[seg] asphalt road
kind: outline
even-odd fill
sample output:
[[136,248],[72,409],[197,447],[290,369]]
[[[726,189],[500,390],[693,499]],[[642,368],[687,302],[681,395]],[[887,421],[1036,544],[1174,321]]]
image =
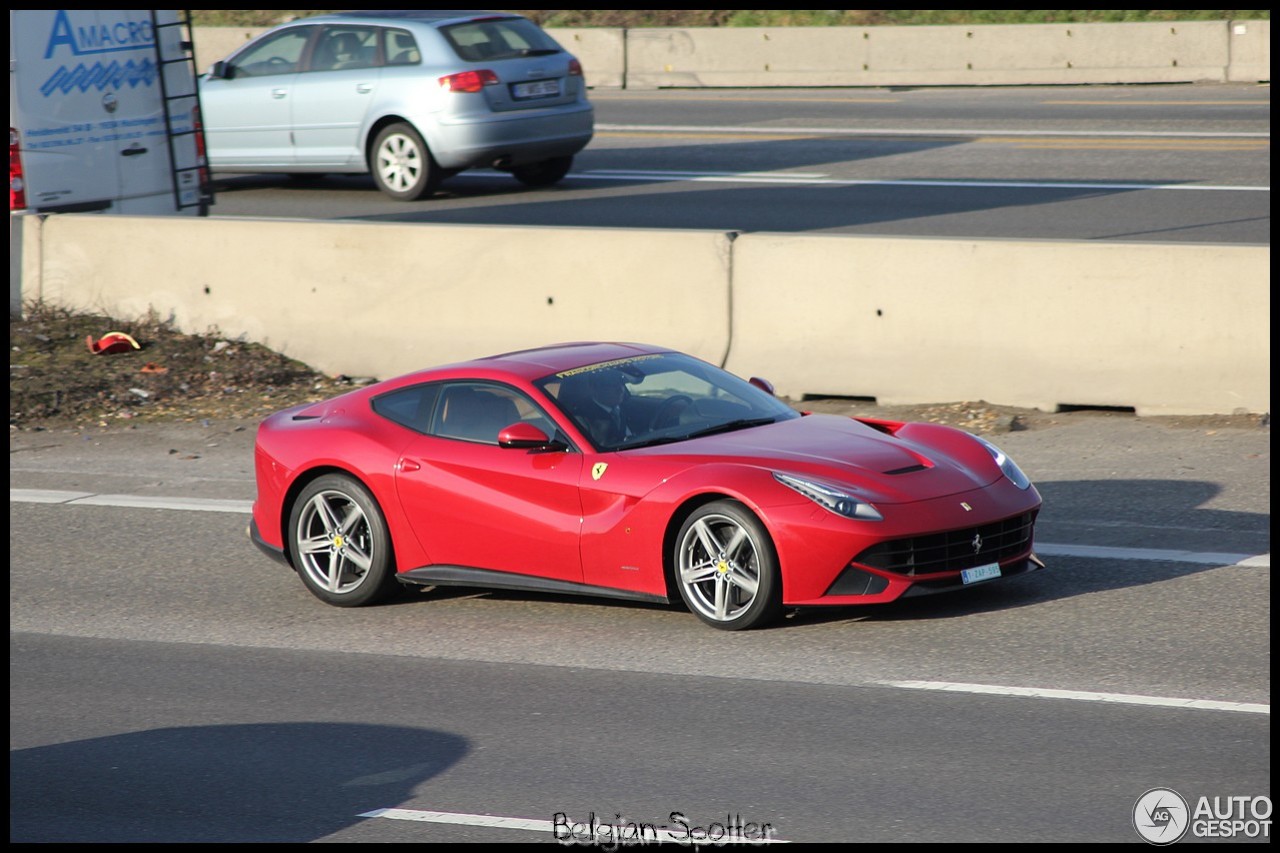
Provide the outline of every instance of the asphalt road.
[[291,180],[279,175],[221,176],[214,215],[374,220],[403,222],[804,232],[951,237],[1270,244],[1269,86],[1208,85],[1119,87],[1013,87],[986,89],[640,91],[593,91],[598,133],[565,181],[551,189],[529,190],[504,174],[479,169],[449,179],[435,198],[406,204],[383,198],[367,177],[333,176]]
[[229,424],[11,434],[11,841],[543,841],[590,816],[654,825],[669,834],[720,823],[769,824],[775,841],[1134,841],[1133,804],[1151,787],[1169,787],[1186,797],[1269,796],[1269,429],[1190,428],[1159,419],[1079,414],[1051,427],[1000,435],[998,441],[1036,481],[1046,501],[1037,541],[1049,569],[997,585],[885,607],[800,613],[771,630],[734,634],[712,631],[680,609],[533,595],[439,590],[387,607],[346,611],[321,604],[286,570],[260,556],[243,534],[252,487],[251,428]]

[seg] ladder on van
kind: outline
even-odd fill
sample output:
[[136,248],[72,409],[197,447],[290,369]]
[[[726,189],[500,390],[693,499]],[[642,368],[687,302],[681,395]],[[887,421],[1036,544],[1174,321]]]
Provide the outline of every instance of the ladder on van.
[[[207,215],[209,207],[214,203],[213,185],[208,166],[206,142],[200,113],[198,82],[199,72],[196,62],[190,10],[149,10],[155,49],[157,71],[163,104],[174,197],[177,210],[198,206],[200,215]],[[195,156],[179,160],[179,146],[185,146],[187,137],[191,138]],[[189,154],[192,148],[188,147],[183,150]]]

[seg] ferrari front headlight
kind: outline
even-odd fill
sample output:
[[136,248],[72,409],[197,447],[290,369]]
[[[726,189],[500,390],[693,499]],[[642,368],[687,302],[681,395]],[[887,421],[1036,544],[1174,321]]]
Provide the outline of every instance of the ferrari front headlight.
[[1018,488],[1024,490],[1028,489],[1031,484],[1030,480],[1014,461],[992,443],[978,436],[974,436],[992,455],[1003,474]]
[[868,521],[880,521],[884,518],[873,505],[836,487],[788,474],[774,472],[773,476],[781,483],[834,513],[845,517]]

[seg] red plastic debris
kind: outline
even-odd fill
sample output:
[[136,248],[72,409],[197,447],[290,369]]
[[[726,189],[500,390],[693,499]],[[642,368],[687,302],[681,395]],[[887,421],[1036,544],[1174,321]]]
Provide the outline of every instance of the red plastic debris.
[[90,352],[94,354],[112,354],[127,351],[131,348],[135,350],[142,348],[134,338],[125,332],[109,332],[96,341],[91,335],[86,337],[86,343]]

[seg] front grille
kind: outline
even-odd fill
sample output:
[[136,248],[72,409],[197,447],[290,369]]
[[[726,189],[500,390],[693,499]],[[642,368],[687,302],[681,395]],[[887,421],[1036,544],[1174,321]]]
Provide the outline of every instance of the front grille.
[[892,540],[875,545],[860,553],[852,562],[870,567],[909,576],[961,570],[1012,558],[1026,551],[1032,542],[1035,513],[1031,512],[977,527]]

